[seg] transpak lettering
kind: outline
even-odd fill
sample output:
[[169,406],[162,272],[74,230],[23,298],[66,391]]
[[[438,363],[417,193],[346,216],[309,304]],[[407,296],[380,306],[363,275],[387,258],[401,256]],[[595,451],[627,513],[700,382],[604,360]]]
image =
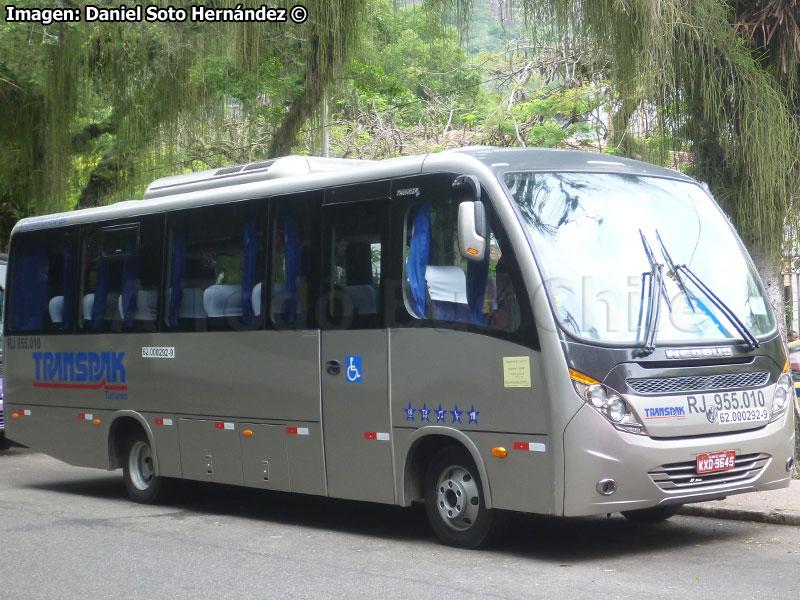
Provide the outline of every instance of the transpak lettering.
[[673,406],[669,407],[645,408],[645,418],[649,419],[654,418],[667,418],[671,417],[680,418],[685,417],[686,413],[684,407],[680,406]]
[[35,378],[34,386],[73,389],[86,389],[127,390],[124,361],[125,352],[33,352],[32,357],[34,362]]

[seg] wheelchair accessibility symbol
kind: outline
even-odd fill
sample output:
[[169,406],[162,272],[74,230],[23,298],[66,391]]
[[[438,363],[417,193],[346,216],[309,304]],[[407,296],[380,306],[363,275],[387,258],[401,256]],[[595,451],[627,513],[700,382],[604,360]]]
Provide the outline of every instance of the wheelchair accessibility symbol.
[[363,374],[362,367],[362,356],[347,356],[345,372],[346,381],[350,383],[361,383]]

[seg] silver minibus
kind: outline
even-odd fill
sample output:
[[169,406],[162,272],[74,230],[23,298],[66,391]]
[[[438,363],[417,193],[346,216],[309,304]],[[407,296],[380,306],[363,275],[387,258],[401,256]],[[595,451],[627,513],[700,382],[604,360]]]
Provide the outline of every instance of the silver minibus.
[[12,231],[4,340],[7,436],[73,465],[122,470],[124,483],[134,501],[154,502],[178,478],[408,506],[423,501],[433,530],[444,544],[473,548],[498,536],[502,517],[511,511],[566,516],[614,513],[644,522],[667,519],[688,503],[789,486],[793,463],[793,385],[777,323],[751,260],[730,222],[702,186],[680,173],[636,161],[577,151],[486,147],[372,162],[294,156],[156,180],[138,201],[21,220]]

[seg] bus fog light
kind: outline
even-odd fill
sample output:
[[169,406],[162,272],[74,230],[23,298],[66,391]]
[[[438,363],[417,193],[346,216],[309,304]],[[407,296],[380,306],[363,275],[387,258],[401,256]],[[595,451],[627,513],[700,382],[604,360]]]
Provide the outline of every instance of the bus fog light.
[[624,419],[627,412],[627,408],[625,402],[617,396],[613,396],[607,400],[605,407],[606,413],[611,420],[619,424]]
[[607,400],[607,393],[605,389],[602,385],[595,384],[588,387],[585,393],[586,400],[591,403],[594,407],[599,408],[603,407]]
[[615,493],[617,488],[617,484],[615,480],[611,479],[602,479],[597,483],[596,488],[599,493],[604,496],[609,496]]

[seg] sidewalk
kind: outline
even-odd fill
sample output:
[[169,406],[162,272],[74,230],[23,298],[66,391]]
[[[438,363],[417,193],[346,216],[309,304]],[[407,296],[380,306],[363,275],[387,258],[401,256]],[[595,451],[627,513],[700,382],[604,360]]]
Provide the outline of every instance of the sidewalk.
[[775,524],[800,526],[800,480],[792,480],[789,488],[757,493],[750,493],[735,495],[722,500],[690,504],[685,505],[680,511],[680,515],[699,516],[715,518],[752,521]]

